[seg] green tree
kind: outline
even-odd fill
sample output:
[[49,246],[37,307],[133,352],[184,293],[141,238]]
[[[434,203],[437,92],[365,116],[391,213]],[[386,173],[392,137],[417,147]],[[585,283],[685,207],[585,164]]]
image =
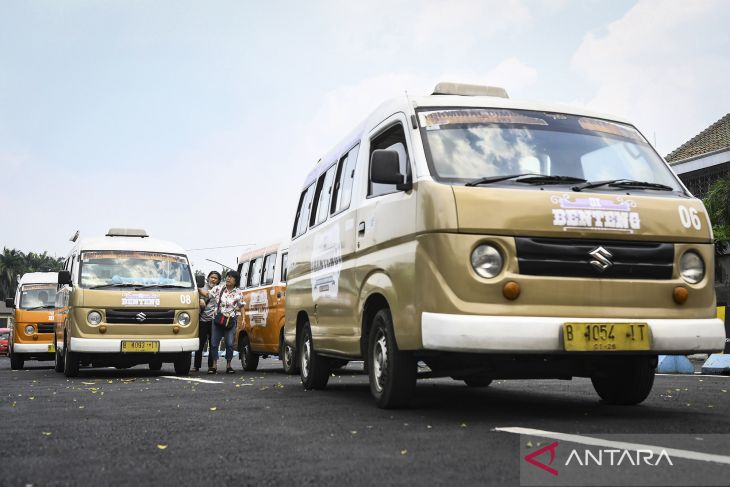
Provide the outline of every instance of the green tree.
[[3,248],[3,252],[0,255],[0,297],[13,297],[15,293],[17,285],[17,277],[29,272],[56,272],[62,269],[63,259],[54,257],[47,255],[47,252],[39,253],[30,252],[26,254],[15,249]]
[[710,189],[703,201],[708,212],[713,227],[715,250],[718,255],[722,255],[726,253],[730,244],[730,177],[726,177],[715,182]]

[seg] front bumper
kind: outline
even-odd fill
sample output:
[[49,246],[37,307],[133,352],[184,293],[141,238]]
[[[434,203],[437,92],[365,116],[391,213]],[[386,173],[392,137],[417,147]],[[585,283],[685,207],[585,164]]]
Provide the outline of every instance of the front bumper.
[[23,344],[17,343],[13,345],[13,349],[14,353],[28,353],[32,354],[47,353],[53,353],[53,348],[48,347],[52,347],[52,343],[43,343]]
[[562,325],[567,322],[615,323],[628,322],[640,322],[649,324],[652,335],[650,354],[678,354],[711,353],[723,350],[725,343],[724,323],[719,319],[623,319],[559,317],[459,315],[423,312],[421,325],[423,348],[429,350],[474,353],[566,353],[562,344]]
[[[95,339],[71,337],[69,346],[71,351],[85,353],[121,353],[121,345],[122,339]],[[170,339],[145,338],[135,339],[133,340],[154,341],[159,341],[160,345],[158,353],[177,353],[197,350],[199,346],[199,340],[196,336],[195,338]]]

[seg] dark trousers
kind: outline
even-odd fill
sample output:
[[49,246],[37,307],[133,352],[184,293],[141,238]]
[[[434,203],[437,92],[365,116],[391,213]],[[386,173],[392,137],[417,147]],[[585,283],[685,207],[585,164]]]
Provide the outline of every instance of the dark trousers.
[[194,368],[199,369],[202,364],[202,356],[206,343],[208,344],[208,366],[209,368],[213,367],[213,359],[211,351],[212,349],[212,337],[211,333],[212,327],[212,321],[199,321],[199,348],[195,355],[194,364]]

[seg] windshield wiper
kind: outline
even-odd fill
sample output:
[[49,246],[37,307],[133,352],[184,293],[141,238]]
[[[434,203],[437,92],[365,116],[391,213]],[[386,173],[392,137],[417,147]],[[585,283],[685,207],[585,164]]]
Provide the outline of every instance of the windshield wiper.
[[513,180],[518,183],[535,184],[559,184],[570,183],[585,182],[585,179],[570,176],[552,175],[548,175],[533,173],[521,173],[523,174],[518,174],[498,176],[492,176],[475,179],[467,182],[464,186],[475,186],[485,184],[489,184],[509,180]]
[[106,284],[97,285],[93,286],[90,286],[89,289],[99,289],[109,287],[138,287],[139,285],[140,284],[124,283],[108,283]]
[[614,180],[590,181],[572,187],[573,191],[579,192],[583,190],[603,186],[607,186],[626,189],[651,189],[665,191],[674,191],[674,188],[663,184],[632,180],[630,179],[612,179]]
[[43,306],[38,306],[27,308],[23,308],[21,309],[28,310],[49,309],[51,309],[55,308],[55,305],[41,305]]
[[137,290],[153,288],[172,288],[185,289],[189,289],[192,287],[190,286],[179,285],[167,284],[151,284],[147,285],[138,285],[136,288]]

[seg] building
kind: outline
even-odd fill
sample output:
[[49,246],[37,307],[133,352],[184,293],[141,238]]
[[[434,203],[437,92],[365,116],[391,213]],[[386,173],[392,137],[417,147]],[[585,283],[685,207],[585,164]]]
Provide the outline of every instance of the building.
[[13,312],[13,309],[6,306],[3,300],[0,304],[0,328],[7,328],[9,320]]
[[[667,161],[675,172],[694,195],[700,198],[704,198],[714,182],[721,178],[730,177],[730,112],[666,156]],[[730,305],[730,255],[722,255],[717,258],[716,267],[716,288],[718,304]]]

